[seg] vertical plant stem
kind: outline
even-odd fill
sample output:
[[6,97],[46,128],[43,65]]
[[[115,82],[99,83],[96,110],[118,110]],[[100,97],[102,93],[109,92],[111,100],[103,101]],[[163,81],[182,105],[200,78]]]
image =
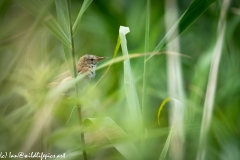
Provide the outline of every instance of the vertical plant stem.
[[224,41],[225,30],[226,26],[226,22],[227,10],[230,3],[230,0],[223,0],[222,5],[221,12],[218,23],[217,37],[217,41],[214,50],[211,62],[211,64],[209,76],[205,98],[203,114],[201,128],[199,146],[197,157],[197,160],[202,160],[206,159],[207,145],[207,137],[211,122],[213,109],[214,105],[215,94],[217,82],[218,71],[221,57],[222,49]]
[[[172,130],[170,134],[171,138],[169,150],[169,155],[170,159],[175,160],[183,160],[184,158],[184,129],[183,114],[183,110],[186,110],[182,107],[174,107],[175,105],[174,103],[170,103],[169,122],[173,129]],[[169,97],[174,98],[180,100],[180,102],[184,102],[184,95],[183,82],[181,67],[181,61],[180,57],[175,55],[167,54],[167,63],[168,89],[168,93]],[[178,20],[178,10],[177,1],[175,0],[166,0],[165,3],[165,11],[164,18],[165,22],[166,34],[167,35],[171,29]],[[176,28],[172,34],[171,36],[177,37],[175,39],[170,42],[166,45],[166,50],[168,54],[169,52],[167,51],[172,51],[179,52],[180,50],[180,42],[178,37],[179,33],[178,28]],[[170,40],[170,37],[165,37]]]
[[[73,71],[74,78],[77,78],[77,74],[76,59],[74,47],[73,32],[72,28],[71,13],[71,2],[70,0],[66,1],[68,2],[69,21],[70,26],[69,26],[71,38],[70,41],[71,41],[71,45],[72,59],[73,67],[74,73]],[[79,100],[77,100],[77,104],[76,105],[78,109],[79,124],[81,128],[82,125],[82,120],[81,105],[79,101]],[[83,148],[83,154],[84,160],[87,160],[87,154],[85,148],[85,143],[84,134],[83,132],[79,133],[81,134],[81,139],[83,146],[84,150]],[[76,98],[78,99],[79,97],[79,90],[77,82],[75,84],[75,88]]]
[[[143,78],[143,86],[142,103],[142,115],[143,121],[142,119],[143,129],[145,125],[144,123],[145,121],[145,110],[146,102],[146,98],[147,86],[146,88],[147,82],[146,73],[147,63],[146,58],[147,60],[147,55],[145,55],[144,60]],[[149,50],[149,26],[150,28],[149,20],[150,4],[150,0],[147,0],[146,17],[146,24],[145,28],[146,26],[145,37],[145,52],[146,54]]]
[[[85,133],[81,132],[81,140],[84,147],[83,152],[83,154],[84,160],[87,160],[87,153],[85,149],[85,141],[84,134]],[[77,104],[78,111],[79,123],[81,127],[82,125],[82,120],[81,105],[79,104]]]
[[[147,87],[147,78],[146,74],[147,66],[147,55],[145,55],[144,60],[143,77],[143,84],[142,101],[142,153],[145,153],[143,152],[144,148],[144,136],[145,128],[144,130],[145,126],[145,118],[146,110],[145,112],[146,104]],[[149,34],[150,22],[149,18],[150,20],[150,0],[147,0],[146,13],[146,23],[145,28],[146,26],[145,31],[145,52],[146,54],[149,50]]]

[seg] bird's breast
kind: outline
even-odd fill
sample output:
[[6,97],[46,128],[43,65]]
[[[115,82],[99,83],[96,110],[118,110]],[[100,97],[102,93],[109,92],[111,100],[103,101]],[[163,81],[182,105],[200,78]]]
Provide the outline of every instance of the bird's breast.
[[95,71],[96,65],[91,64],[91,65],[88,66],[89,71],[88,72],[88,76],[91,80],[92,79],[95,77]]
[[91,79],[93,79],[95,76],[95,70],[90,70],[92,71],[89,71],[88,77]]

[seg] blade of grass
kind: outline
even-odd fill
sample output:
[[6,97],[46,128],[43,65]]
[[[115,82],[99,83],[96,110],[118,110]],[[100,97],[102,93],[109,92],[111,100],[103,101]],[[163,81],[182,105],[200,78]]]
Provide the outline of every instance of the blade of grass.
[[207,136],[210,126],[214,104],[215,94],[217,82],[218,70],[221,56],[224,39],[226,24],[226,17],[227,11],[230,1],[228,0],[224,0],[222,3],[222,7],[220,17],[218,22],[218,26],[217,35],[218,35],[212,58],[209,76],[207,87],[206,95],[205,98],[203,114],[202,121],[200,137],[198,154],[197,155],[197,160],[201,160],[205,159],[206,151]]
[[73,34],[74,36],[79,26],[81,18],[83,14],[92,2],[94,0],[84,0],[83,4],[78,14],[77,18],[74,23],[73,27],[72,31],[73,29]]
[[55,0],[56,7],[57,17],[58,22],[66,36],[67,36],[70,40],[71,36],[69,32],[69,22],[70,24],[69,14],[67,6],[67,1],[57,0]]
[[159,160],[163,160],[166,159],[166,158],[169,148],[172,136],[173,128],[172,126],[171,129],[168,135],[167,139],[165,143],[162,151],[160,155]]
[[[142,100],[142,124],[143,122],[142,130],[143,130],[145,126],[144,121],[145,123],[145,115],[144,117],[146,104],[147,86],[147,78],[146,74],[147,66],[146,59],[147,61],[147,55],[144,56],[144,61],[143,66],[144,64],[143,73],[143,83]],[[145,34],[145,53],[149,52],[149,36],[150,20],[150,0],[147,0],[146,11],[146,17]]]
[[[147,69],[147,65],[146,61],[147,59],[147,55],[144,56],[143,66],[144,64],[143,73],[143,82],[142,99],[142,130],[142,134],[144,134],[145,126],[145,122],[146,106],[147,102],[146,104],[147,86],[147,74],[146,76]],[[150,0],[147,0],[146,11],[146,16],[145,33],[145,53],[149,52],[149,37],[150,19]],[[142,135],[141,144],[141,151],[144,158],[145,152],[145,144],[144,135]]]
[[171,99],[172,98],[168,98],[164,99],[164,100],[161,104],[158,110],[158,114],[157,117],[159,118],[157,118],[159,126],[160,124],[160,115],[162,110],[166,103],[170,101]]
[[91,118],[85,119],[83,123],[85,127],[90,121],[90,124],[97,128],[110,142],[127,160],[140,159],[141,159],[140,154],[137,149],[133,142],[132,142],[128,136],[121,127],[116,124],[110,117],[106,117],[102,118]]
[[[56,11],[59,25],[60,25],[63,30],[63,31],[68,38],[71,39],[71,36],[69,30],[70,30],[69,27],[70,22],[68,9],[67,6],[67,1],[63,0],[65,1],[59,0],[55,0],[56,7]],[[63,48],[65,56],[65,59],[67,63],[68,67],[72,74],[72,76],[74,75],[74,71],[73,69],[74,67],[72,62],[68,61],[71,57],[71,50],[70,46],[67,46],[63,44]]]
[[[197,20],[200,15],[205,12],[205,11],[210,5],[216,1],[217,0],[194,0],[191,4],[183,14],[172,27],[154,49],[153,54],[148,57],[147,61],[154,56],[154,52],[158,52],[159,51],[166,46],[167,42],[168,43],[178,36],[190,26],[193,22]],[[179,34],[174,34],[178,28],[179,26]]]
[[180,112],[176,113],[176,111],[174,115],[171,115],[173,119],[173,121],[170,132],[169,133],[168,137],[165,143],[162,151],[160,155],[159,160],[161,160],[165,159],[171,143],[171,139],[175,136],[180,134],[182,137],[181,132],[180,133],[178,132],[182,130],[179,127],[179,123],[182,117],[182,113],[183,109],[182,105],[177,99],[171,98],[166,98],[161,104],[159,108],[157,118],[159,126],[160,124],[160,117],[161,111],[167,102],[171,101],[172,99],[174,102],[174,107],[180,109],[178,110],[182,112]]
[[[45,11],[44,14],[43,18],[41,20],[42,23],[65,45],[69,47],[71,46],[69,37],[65,34],[63,30],[59,24],[49,11]],[[29,1],[23,0],[18,0],[17,2],[22,6],[32,15],[36,18],[38,17],[38,13],[39,15],[44,7],[44,5],[38,0],[27,0]],[[46,2],[48,3],[53,3],[54,1],[52,0],[50,1]]]
[[[100,65],[95,69],[98,70],[103,68],[111,64],[113,64],[121,62],[125,60],[130,59],[142,57],[147,55],[148,56],[152,54],[152,52],[148,52],[150,53],[135,53],[125,56],[123,56],[117,57]],[[167,52],[158,52],[154,53],[157,55],[161,55],[170,54],[183,57],[188,59],[192,61],[191,62],[195,65],[195,70],[196,68],[196,66],[193,60],[190,56],[183,54],[175,52],[171,52],[169,51]]]
[[[134,123],[132,124],[133,134],[134,132],[137,136],[140,132],[141,134],[142,121],[142,117],[140,109],[140,106],[136,89],[134,83],[134,79],[132,73],[131,66],[129,58],[125,59],[127,60],[124,60],[124,83],[126,96],[129,109],[130,113],[131,120],[130,122]],[[129,32],[130,32],[129,28],[127,27],[120,26],[119,33],[121,44],[122,51],[124,56],[128,57],[128,55],[127,43],[125,35]]]
[[[171,54],[167,54],[167,69],[168,83],[167,81],[168,89],[168,96],[171,97],[178,99],[183,102],[184,102],[184,93],[182,80],[181,61],[180,57]],[[181,160],[183,159],[184,149],[184,137],[182,136],[178,136],[183,134],[183,117],[179,117],[178,126],[178,128],[179,135],[175,135],[174,133],[171,139],[172,139],[170,145],[169,155],[171,160]],[[166,0],[165,3],[165,12],[164,17],[166,32],[171,29],[171,28],[177,20],[178,18],[178,9],[176,0]],[[173,35],[176,38],[165,46],[167,51],[172,51],[179,52],[180,50],[180,44],[178,36],[178,29],[177,27]],[[170,124],[173,125],[174,119],[174,115],[183,115],[181,110],[180,110],[171,103],[170,105],[169,120]]]

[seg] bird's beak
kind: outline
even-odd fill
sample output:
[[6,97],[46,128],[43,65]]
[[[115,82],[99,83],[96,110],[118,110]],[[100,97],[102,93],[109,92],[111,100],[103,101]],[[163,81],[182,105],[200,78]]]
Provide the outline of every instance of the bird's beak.
[[109,57],[97,57],[97,61],[100,61],[105,59]]

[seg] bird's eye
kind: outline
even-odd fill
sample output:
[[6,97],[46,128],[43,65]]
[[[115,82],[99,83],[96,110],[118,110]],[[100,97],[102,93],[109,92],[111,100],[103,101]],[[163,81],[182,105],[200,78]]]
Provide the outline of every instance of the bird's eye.
[[90,59],[92,61],[95,59]]

